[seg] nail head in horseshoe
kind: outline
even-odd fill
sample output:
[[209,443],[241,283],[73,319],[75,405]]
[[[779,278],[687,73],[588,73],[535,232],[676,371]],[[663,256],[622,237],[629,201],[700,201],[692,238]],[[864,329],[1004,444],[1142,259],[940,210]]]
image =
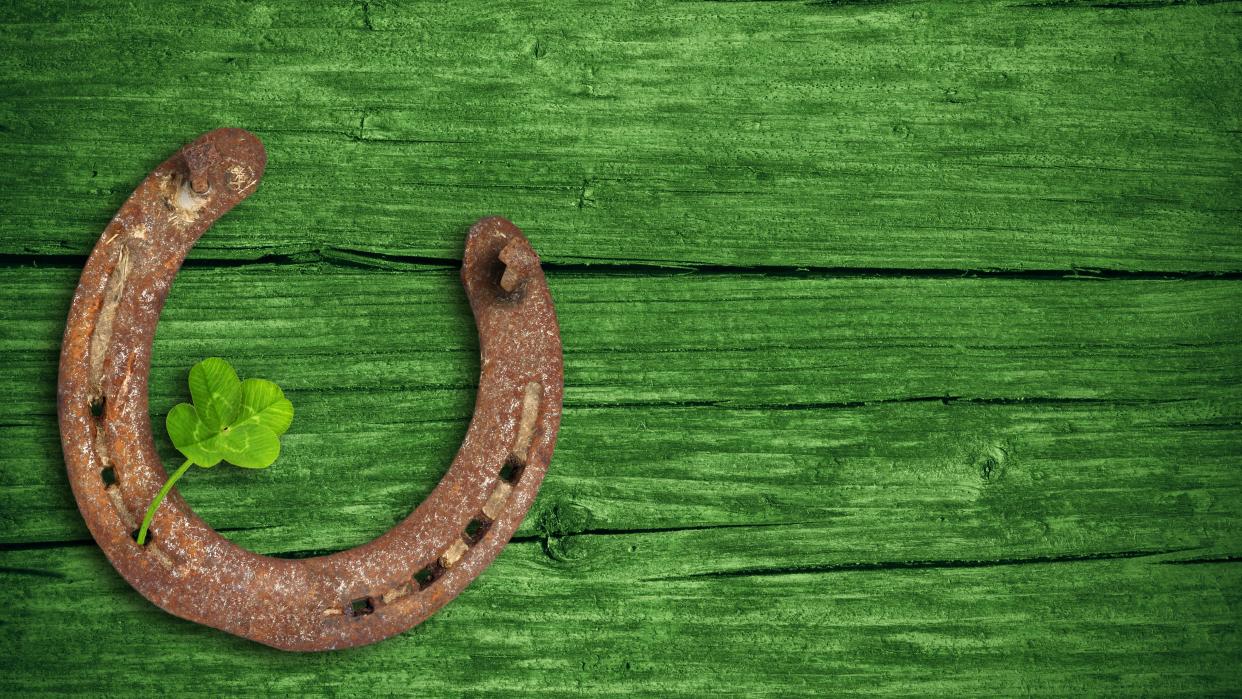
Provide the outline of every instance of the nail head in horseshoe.
[[147,544],[139,547],[133,536],[145,509],[167,477],[153,443],[147,393],[153,334],[168,291],[190,247],[214,221],[252,193],[265,169],[266,155],[259,138],[242,129],[219,129],[202,135],[156,168],[136,189],[104,231],[86,263],[71,306],[63,342],[58,383],[58,414],[69,481],[90,531],[114,567],[142,596],[175,615],[281,649],[304,651],[344,648],[372,643],[412,628],[450,601],[493,561],[527,513],[550,462],[560,420],[563,385],[562,352],[553,302],[536,253],[516,225],[497,217],[480,219],[468,232],[461,276],[480,336],[481,372],[474,413],[460,450],[439,485],[407,518],[368,544],[327,556],[296,560],[262,556],[231,543],[196,515],[175,490],[158,508]]

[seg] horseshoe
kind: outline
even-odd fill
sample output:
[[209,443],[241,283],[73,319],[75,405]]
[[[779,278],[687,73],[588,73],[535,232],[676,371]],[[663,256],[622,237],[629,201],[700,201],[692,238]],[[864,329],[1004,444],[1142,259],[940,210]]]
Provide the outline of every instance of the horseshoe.
[[205,523],[174,490],[156,512],[147,544],[139,547],[133,536],[144,511],[167,476],[153,443],[147,392],[153,334],[170,286],[190,247],[214,221],[254,191],[266,165],[266,153],[257,136],[237,128],[207,132],[157,167],[138,187],[107,226],[86,263],[70,309],[62,347],[58,386],[58,414],[68,475],[77,503],[93,536],[113,566],[144,597],[174,615],[284,650],[313,651],[351,647],[375,642],[411,628],[448,603],[493,561],[528,512],[550,461],[560,420],[563,386],[562,352],[553,302],[537,254],[517,227],[499,216],[478,221],[467,234],[461,276],[480,337],[481,371],[474,413],[460,450],[439,485],[409,516],[375,540],[350,550],[298,561],[255,554],[230,542]]

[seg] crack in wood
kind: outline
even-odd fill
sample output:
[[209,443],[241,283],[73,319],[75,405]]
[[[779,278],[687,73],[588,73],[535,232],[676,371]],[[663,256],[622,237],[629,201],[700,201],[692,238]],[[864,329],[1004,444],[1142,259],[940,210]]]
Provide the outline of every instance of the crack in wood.
[[1117,560],[1161,556],[1196,550],[1192,547],[1163,549],[1042,556],[1023,558],[1001,558],[982,560],[966,560],[956,559],[838,563],[818,565],[751,568],[705,572],[676,576],[645,578],[642,582],[692,581],[715,578],[756,577],[900,570],[987,568],[1011,566],[1074,563]]

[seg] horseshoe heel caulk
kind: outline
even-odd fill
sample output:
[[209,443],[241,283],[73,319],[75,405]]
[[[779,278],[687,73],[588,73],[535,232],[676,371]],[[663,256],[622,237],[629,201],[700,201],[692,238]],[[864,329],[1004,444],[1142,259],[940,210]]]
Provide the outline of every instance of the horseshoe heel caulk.
[[435,490],[403,521],[370,543],[328,556],[297,560],[271,558],[237,547],[201,520],[175,491],[158,508],[146,546],[139,546],[131,535],[166,476],[153,443],[147,393],[153,334],[170,285],[190,247],[215,220],[253,192],[266,164],[265,150],[256,136],[237,128],[208,132],[161,164],[141,183],[107,227],[86,264],[69,313],[59,366],[58,409],[65,459],[75,497],[92,534],[114,567],[145,597],[170,613],[278,648],[309,651],[365,645],[412,628],[451,600],[496,557],[529,509],[551,459],[561,413],[563,382],[561,346],[554,307],[538,256],[518,228],[502,218],[484,218],[469,230],[461,275],[481,339],[481,373],[473,418],[456,458]]

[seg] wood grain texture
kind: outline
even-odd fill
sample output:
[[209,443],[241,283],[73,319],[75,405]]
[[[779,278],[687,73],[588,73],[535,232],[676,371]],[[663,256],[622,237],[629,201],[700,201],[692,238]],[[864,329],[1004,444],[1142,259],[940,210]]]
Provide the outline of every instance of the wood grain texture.
[[[1199,543],[1236,533],[1239,493],[1229,478],[1242,435],[1227,428],[1239,419],[1238,317],[1229,308],[1236,281],[1066,281],[771,277],[760,275],[563,275],[551,279],[566,343],[565,430],[536,512],[574,511],[577,529],[644,529],[733,524],[832,524],[863,494],[864,525],[854,547],[862,556],[881,523],[872,507],[891,508],[897,530],[887,543],[917,534],[898,555],[918,555],[934,518],[979,507],[977,525],[990,534],[936,556],[1003,555],[992,536],[1013,547],[1012,526],[1042,555],[1067,553],[1049,545],[1051,523],[1019,515],[1020,504],[988,497],[1019,482],[1062,492],[1059,516],[1101,518],[1099,551],[1128,546],[1120,520],[1148,515],[1149,541],[1166,536],[1160,547]],[[180,488],[215,527],[254,529],[237,535],[272,552],[329,549],[361,544],[391,526],[428,493],[449,463],[470,418],[478,352],[454,269],[396,272],[323,265],[183,269],[157,332],[150,398],[160,445],[170,462],[176,458],[161,428],[161,415],[186,398],[185,369],[203,356],[226,356],[244,376],[263,373],[282,385],[297,407],[297,429],[285,438],[281,469],[187,479]],[[86,538],[60,467],[54,417],[54,361],[76,268],[0,271],[0,297],[12,338],[1,345],[12,359],[0,372],[0,384],[46,387],[0,406],[16,447],[1,469],[15,488],[0,490],[1,511],[23,513],[21,524],[0,536],[12,543]],[[1210,530],[1187,539],[1177,526],[1189,506]],[[859,320],[808,325],[803,318],[835,319],[837,307],[849,307]],[[1193,492],[1199,484],[1227,497],[1209,503]],[[1110,472],[1129,489],[1101,488]],[[333,506],[348,505],[348,521],[334,521]],[[1081,537],[1090,525],[1078,520],[1064,525]],[[551,525],[531,517],[521,533]],[[1183,465],[1177,474],[1162,471],[1172,461]]]
[[198,258],[252,259],[266,255],[320,255],[339,250],[448,259],[458,254],[457,230],[477,214],[503,212],[522,225],[546,260],[554,263],[965,269],[1104,269],[1240,272],[1241,114],[1242,16],[1231,3],[1123,11],[1004,3],[579,3],[409,7],[386,3],[285,2],[11,4],[0,12],[0,66],[6,78],[0,110],[0,253],[85,254],[94,241],[80,230],[100,230],[139,178],[191,135],[226,124],[248,127],[267,142],[272,168],[263,182],[264,201],[223,220],[197,248]]
[[[564,696],[599,695],[1225,695],[1242,693],[1242,202],[1242,5],[1235,2],[789,2],[405,4],[398,2],[9,3],[0,8],[0,528],[0,694]],[[298,413],[272,470],[191,472],[175,493],[233,541],[262,553],[298,558],[360,545],[402,519],[440,479],[467,428],[478,374],[477,344],[456,273],[465,227],[481,214],[504,213],[524,228],[543,257],[565,338],[566,405],[557,453],[539,499],[511,546],[460,598],[418,629],[375,646],[325,655],[286,655],[176,619],[145,602],[113,572],[87,533],[66,482],[55,420],[56,365],[66,312],[82,262],[108,219],[150,167],[197,133],[226,124],[254,129],[269,148],[269,171],[255,196],[208,232],[177,279],[156,336],[150,400],[158,447],[172,461],[162,416],[187,397],[187,368],[213,354],[284,386]]]
[[[13,608],[0,647],[8,659],[39,649],[57,651],[55,672],[15,668],[6,686],[31,691],[95,694],[103,676],[127,693],[294,693],[362,695],[483,695],[680,694],[815,695],[835,687],[861,694],[1070,694],[1110,692],[1125,694],[1232,693],[1236,685],[1237,617],[1242,568],[1234,563],[1168,564],[1162,557],[1072,562],[731,576],[678,580],[662,579],[661,548],[647,549],[648,536],[590,538],[584,546],[594,566],[551,562],[535,544],[511,544],[491,569],[431,621],[382,644],[332,654],[290,655],[213,633],[167,615],[136,597],[91,547],[0,553],[0,564],[28,569],[4,574]],[[672,547],[676,556],[713,555],[712,548]],[[66,598],[74,601],[72,618],[48,624],[47,618],[64,611]]]

